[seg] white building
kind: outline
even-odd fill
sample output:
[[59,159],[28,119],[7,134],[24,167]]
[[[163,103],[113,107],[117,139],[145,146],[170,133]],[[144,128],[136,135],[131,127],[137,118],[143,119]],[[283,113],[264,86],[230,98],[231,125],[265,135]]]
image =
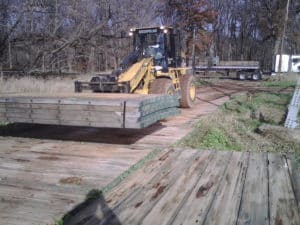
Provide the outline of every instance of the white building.
[[[300,72],[300,55],[282,55],[281,68],[281,72]],[[275,63],[275,67],[274,70],[276,73],[279,72],[279,67],[280,55],[276,55]]]

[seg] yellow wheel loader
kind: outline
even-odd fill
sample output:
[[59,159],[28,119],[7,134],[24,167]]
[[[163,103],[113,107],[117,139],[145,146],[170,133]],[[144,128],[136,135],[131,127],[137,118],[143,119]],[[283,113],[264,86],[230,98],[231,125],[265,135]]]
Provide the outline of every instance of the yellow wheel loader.
[[129,36],[133,39],[133,52],[128,55],[123,61],[118,69],[109,74],[94,76],[89,82],[75,81],[75,92],[81,92],[86,89],[90,89],[94,92],[117,92],[124,93],[147,94],[159,94],[178,95],[181,107],[186,108],[192,107],[196,97],[196,91],[194,77],[189,73],[187,68],[181,67],[182,61],[180,43],[180,36],[178,32],[171,27],[161,27],[134,28],[130,30]]
[[148,28],[132,29],[130,33],[133,43],[134,48],[132,53],[125,57],[119,68],[110,74],[94,76],[89,82],[75,81],[75,92],[81,92],[86,89],[104,94],[90,93],[55,93],[51,94],[31,93],[26,94],[22,93],[10,94],[0,96],[0,116],[0,120],[4,122],[15,123],[27,123],[72,126],[121,128],[138,129],[145,128],[161,120],[179,114],[178,106],[186,108],[192,107],[196,97],[196,90],[193,76],[187,72],[189,69],[181,67],[181,59],[180,39],[179,35],[172,27],[152,27]]

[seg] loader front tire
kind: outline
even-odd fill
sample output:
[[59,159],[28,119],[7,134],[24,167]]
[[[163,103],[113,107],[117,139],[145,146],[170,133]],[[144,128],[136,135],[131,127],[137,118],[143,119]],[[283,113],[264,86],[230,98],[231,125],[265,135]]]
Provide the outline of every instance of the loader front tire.
[[174,84],[173,86],[172,80],[165,78],[158,78],[160,79],[156,79],[151,82],[149,90],[149,94],[163,94],[174,95],[175,91]]
[[195,81],[193,76],[188,74],[180,77],[181,96],[180,103],[181,108],[189,108],[193,107],[194,103],[196,99],[196,90]]

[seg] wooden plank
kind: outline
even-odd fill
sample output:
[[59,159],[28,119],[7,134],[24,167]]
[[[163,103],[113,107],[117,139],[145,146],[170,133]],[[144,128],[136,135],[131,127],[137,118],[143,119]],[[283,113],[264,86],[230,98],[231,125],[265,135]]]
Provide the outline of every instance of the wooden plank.
[[208,213],[205,217],[205,224],[209,225],[211,224],[220,225],[218,224],[234,225],[236,224],[238,216],[241,199],[243,191],[246,174],[248,166],[249,157],[249,153],[245,152],[246,153],[235,153],[232,157],[226,172],[224,175],[223,179],[219,186],[214,199],[209,209]]
[[[22,103],[5,103],[5,107],[8,108],[17,108],[32,109],[30,108],[37,109],[56,109],[58,108],[58,104],[38,104],[26,103],[28,104]],[[0,103],[0,107],[2,107],[1,105]]]
[[9,119],[10,118],[21,118],[28,119],[29,122],[31,118],[30,116],[32,115],[28,112],[29,113],[22,113],[16,112],[14,113],[6,113],[6,117]]
[[23,117],[25,116],[21,117],[6,117],[5,122],[14,123],[32,123],[32,122],[29,118],[29,114],[27,118]]
[[[122,113],[118,112],[101,112],[89,111],[67,112],[61,112],[57,110],[36,110],[32,111],[28,110],[18,110],[18,109],[13,111],[9,111],[2,115],[6,115],[9,118],[13,118],[17,117],[32,119],[59,120],[63,121],[66,120],[79,121],[84,120],[100,122],[103,121],[110,121],[119,120],[121,123],[123,119]],[[139,118],[138,114],[135,118],[137,119]]]
[[4,103],[0,103],[0,113],[5,113],[6,111],[5,103],[3,104]]
[[[33,113],[27,112],[29,113],[18,113],[20,112],[12,113],[8,113],[6,114],[7,118],[27,118],[29,123],[33,123],[35,119],[40,120],[59,120],[59,115],[54,111],[52,109],[51,111],[49,109],[49,111],[43,114],[41,113]],[[52,111],[54,112],[50,112]]]
[[69,98],[63,99],[57,98],[43,97],[45,98],[39,97],[26,97],[28,98],[22,97],[14,97],[6,99],[6,103],[10,103],[19,104],[19,103],[24,104],[53,104],[55,105],[60,104],[64,104],[69,105],[67,104],[74,105],[97,105],[104,106],[102,105],[109,106],[120,106],[121,103],[122,105],[124,101],[120,100],[113,100],[89,99],[73,98]]
[[[54,224],[54,219],[59,218],[62,211],[67,212],[74,204],[76,199],[71,199],[66,197],[43,192],[35,192],[34,199],[30,198],[15,197],[11,196],[9,199],[5,196],[1,197],[3,201],[4,209],[0,211],[1,224],[5,225],[18,224],[26,225],[41,224]],[[26,191],[21,189],[17,189],[13,191],[16,193],[23,191],[26,195]],[[52,216],[45,217],[45,211]]]
[[244,189],[241,202],[237,225],[251,224],[256,225],[269,225],[268,210],[268,170],[267,153],[251,153],[250,156],[248,169],[245,182]]
[[[97,111],[104,112],[122,112],[123,110],[123,105],[121,104],[117,106],[96,105],[88,104],[90,105],[64,105],[60,104],[59,106],[59,110],[62,112],[67,112],[74,111],[74,112],[79,110],[86,111],[94,111],[99,112]],[[133,112],[138,110],[137,109],[136,107],[132,108],[127,107],[129,108],[125,109],[129,112]]]
[[59,113],[59,111],[56,107],[56,109],[46,109],[48,108],[43,109],[39,109],[23,108],[12,108],[8,107],[7,106],[6,111],[9,116],[10,114],[12,115],[16,113],[17,114],[51,114],[55,113],[55,114]]
[[[202,155],[195,160],[189,163],[190,165],[187,170],[182,172],[182,174],[168,191],[157,203],[152,209],[144,218],[142,224],[161,224],[159,225],[168,224],[172,224],[174,219],[177,215],[186,201],[191,195],[196,185],[204,174],[209,170],[208,166],[212,168],[220,161],[224,161],[230,154],[223,152],[220,154],[215,154],[212,152],[204,151]],[[214,169],[218,170],[217,168]]]
[[[3,120],[10,122],[46,124],[61,125],[83,126],[98,127],[110,127],[123,128],[123,118],[121,115],[117,115],[113,113],[107,113],[106,115],[103,113],[97,114],[99,115],[93,113],[89,115],[89,112],[80,112],[76,115],[72,115],[64,114],[63,115],[57,114],[53,109],[44,114],[29,113],[25,114],[17,113],[12,113],[7,115],[7,119],[3,116]],[[167,117],[172,116],[179,114],[179,110],[170,108],[171,109],[162,110],[158,112],[148,115],[144,117],[133,117],[125,118],[125,128],[143,128],[148,126],[162,119]]]
[[7,107],[6,109],[6,113],[9,115],[10,114],[15,114],[13,113],[20,114],[27,114],[31,113],[31,109],[29,108],[11,108]]
[[187,199],[183,204],[178,213],[170,222],[170,224],[194,224],[196,223],[203,224],[203,222],[207,213],[209,206],[213,200],[218,187],[219,187],[220,183],[223,178],[223,175],[226,170],[228,163],[232,156],[232,152],[215,152],[216,155],[200,178],[190,195]]
[[[7,108],[11,108],[38,109],[46,109],[55,110],[59,109],[61,111],[65,111],[63,110],[70,111],[75,111],[79,110],[88,111],[119,111],[123,110],[123,108],[121,104],[117,106],[94,105],[90,104],[86,105],[80,105],[56,104],[46,104],[48,103],[41,104],[27,103],[29,104],[19,103],[6,103],[6,105],[2,103],[2,105],[0,102],[0,111],[5,109],[5,107]],[[127,111],[132,111],[132,108],[129,107],[128,107]],[[133,109],[137,109],[135,108],[133,108]]]
[[[17,198],[25,200],[32,200],[32,195],[39,195],[38,201],[42,201],[45,202],[50,200],[55,201],[59,199],[63,199],[67,201],[67,199],[78,200],[84,200],[84,196],[87,186],[73,185],[51,185],[44,183],[38,181],[38,178],[36,181],[39,185],[35,187],[33,183],[29,186],[25,185],[27,184],[22,185],[22,179],[17,182],[6,184],[8,183],[0,184],[0,197],[7,199],[13,199]],[[24,191],[19,191],[23,189]]]
[[78,121],[74,120],[56,120],[48,121],[35,119],[34,122],[34,123],[47,124],[54,124],[61,125],[74,126],[93,127],[104,127],[123,128],[122,123],[116,120],[112,121],[94,121],[82,120]]
[[43,119],[48,120],[55,120],[59,119],[59,115],[56,111],[52,110],[48,110],[50,111],[43,113],[27,112],[21,113],[23,112],[7,112],[6,114],[7,118],[27,118],[28,120],[28,122],[32,122],[34,119],[38,119],[43,120]]
[[88,104],[97,105],[101,103],[100,105],[117,105],[124,102],[124,101],[128,101],[130,105],[134,106],[138,106],[142,101],[144,105],[145,104],[157,101],[158,99],[165,98],[161,95],[142,95],[136,94],[114,93],[98,93],[100,94],[94,93],[58,93],[54,94],[48,93],[18,93],[14,94],[6,94],[0,97],[0,102],[19,103],[47,103],[54,104],[58,103],[63,104],[69,104],[73,105],[80,104]]
[[6,119],[6,113],[4,112],[0,112],[0,118]]
[[[120,220],[125,224],[140,224],[140,222],[162,197],[176,181],[180,174],[184,171],[189,167],[189,162],[193,161],[201,155],[202,153],[196,150],[189,150],[187,151],[182,151],[176,161],[171,162],[171,164],[163,170],[156,171],[157,175],[150,180],[143,186],[138,186],[132,189],[132,192],[121,202],[123,203],[117,205],[113,210]],[[103,222],[108,222],[113,224],[114,221],[111,221],[111,218],[105,218]]]
[[[177,108],[178,102],[178,97],[162,95],[136,96],[127,98],[125,112],[123,108],[124,101],[116,100],[114,95],[101,95],[101,97],[97,97],[89,95],[82,98],[80,95],[76,97],[64,97],[64,95],[34,96],[31,94],[19,96],[13,95],[5,97],[5,107],[7,119],[3,118],[4,121],[12,122],[35,123],[42,124],[67,125],[104,127],[127,128],[144,128],[160,120],[173,115],[177,115],[179,112]],[[106,111],[95,111],[93,110],[104,110]]]
[[163,95],[152,94],[146,95],[141,94],[113,93],[86,93],[88,92],[80,93],[76,93],[72,92],[64,93],[27,93],[21,92],[23,93],[2,93],[0,96],[1,100],[9,98],[50,98],[54,99],[67,98],[79,98],[83,99],[108,100],[113,100],[117,99],[126,100],[142,100],[153,99],[153,97],[159,97]]
[[[56,118],[62,121],[68,120],[77,121],[94,121],[99,123],[104,122],[117,122],[121,125],[123,122],[123,115],[122,117],[121,113],[111,112],[95,112],[81,111],[76,114],[77,113],[69,113],[71,114],[65,113],[59,113]],[[38,117],[38,115],[32,115],[33,118],[41,118],[43,117]],[[48,118],[51,119],[51,117]]]
[[[0,137],[1,141],[0,162],[0,166],[7,165],[12,169],[0,169],[0,224],[10,225],[13,224],[20,225],[20,220],[22,225],[45,224],[54,224],[54,219],[58,219],[73,208],[76,205],[84,200],[89,190],[101,188],[110,182],[121,173],[148,153],[152,147],[139,146],[141,147],[123,145],[92,143],[67,142],[22,138],[14,138]],[[57,182],[61,179],[69,176],[81,177],[83,181],[79,184],[65,184]],[[50,132],[58,130],[56,129],[50,129]],[[92,129],[86,129],[90,132]],[[61,169],[65,166],[65,170]]]
[[[105,178],[93,179],[89,177],[86,178],[86,181],[80,179],[80,178],[84,179],[79,175],[73,175],[67,174],[64,176],[58,173],[44,173],[46,174],[38,173],[28,173],[27,175],[25,171],[19,174],[16,171],[5,168],[0,168],[0,172],[7,171],[7,177],[3,178],[0,185],[0,196],[9,195],[9,192],[5,189],[13,188],[17,188],[24,189],[29,192],[38,192],[40,191],[57,193],[62,194],[66,193],[66,197],[71,193],[75,195],[78,194],[83,193],[85,189],[90,187],[91,183],[102,182],[106,179]],[[73,179],[69,179],[70,183],[67,183],[59,182],[60,179],[64,179],[70,177]],[[22,192],[15,194],[15,196],[22,197]],[[27,196],[23,195],[24,199]],[[71,181],[75,181],[72,184]],[[20,176],[23,175],[23,177]]]
[[2,121],[4,122],[17,123],[28,123],[32,124],[32,123],[36,124],[55,125],[77,126],[88,127],[103,127],[112,128],[110,127],[117,128],[123,128],[122,124],[117,121],[100,122],[88,121],[85,120],[77,121],[62,120],[56,119],[51,120],[43,119],[34,119],[27,117],[28,118],[20,117],[10,117]]
[[[14,160],[17,162],[32,160],[38,158],[44,159],[42,157],[49,158],[54,157],[54,156],[58,158],[67,159],[71,162],[75,160],[100,158],[102,160],[106,160],[111,159],[126,161],[129,165],[134,155],[138,157],[145,155],[145,151],[149,148],[140,144],[138,148],[134,146],[121,145],[115,144],[102,144],[89,142],[85,142],[84,145],[78,145],[78,142],[48,143],[48,139],[43,142],[36,141],[33,139],[24,139],[20,138],[20,143],[22,143],[17,145],[22,148],[22,151],[13,151],[17,148],[13,143],[7,143],[6,137],[0,137],[0,141],[5,144],[6,148],[1,151],[0,157],[5,159],[6,158]],[[103,137],[108,138],[111,136],[107,135]],[[118,134],[117,130],[116,132],[117,136]],[[97,135],[98,138],[98,132]]]
[[[119,168],[127,168],[130,166],[129,164],[116,161],[113,163],[106,161],[96,160],[99,164],[94,164],[92,167],[95,168],[95,178],[91,177],[90,173],[88,169],[82,168],[83,164],[78,160],[77,162],[74,160],[73,164],[78,165],[79,168],[74,168],[74,165],[71,165],[64,161],[59,161],[55,163],[48,162],[45,160],[40,160],[36,162],[32,163],[28,163],[24,165],[18,165],[16,168],[16,161],[11,161],[3,162],[1,159],[2,163],[0,167],[1,172],[7,170],[6,178],[17,178],[22,179],[21,174],[29,180],[38,177],[46,182],[59,183],[61,179],[68,177],[76,176],[80,178],[82,182],[80,183],[84,184],[89,182],[89,180],[98,180],[98,175],[102,178],[119,175]],[[44,168],[43,172],[37,170],[44,164],[45,170]],[[100,165],[102,169],[96,168],[98,167],[94,165]],[[93,163],[93,160],[84,160],[92,163]],[[111,168],[109,172],[107,172],[107,168]],[[4,179],[3,184],[7,182]],[[48,160],[51,160],[50,156]],[[57,171],[60,170],[60,172]]]
[[[128,200],[132,196],[133,196],[135,192],[140,191],[141,187],[146,187],[150,180],[159,179],[164,174],[159,173],[158,170],[165,171],[171,171],[174,167],[173,163],[177,161],[178,158],[182,157],[183,150],[176,149],[170,148],[172,149],[165,149],[153,159],[149,161],[139,170],[132,174],[125,180],[119,185],[112,190],[109,194],[109,196],[106,196],[107,202],[109,202],[110,208],[116,208]],[[68,221],[70,225],[71,224],[76,224],[83,219],[81,213],[78,213]],[[85,217],[87,218],[94,214],[89,214],[89,212],[85,212],[84,218]],[[103,211],[104,214],[109,212]]]
[[110,204],[114,207],[118,205],[122,202],[134,191],[133,188],[135,188],[139,185],[144,186],[151,180],[156,176],[157,176],[158,170],[166,171],[171,165],[182,153],[179,149],[175,149],[171,148],[172,149],[166,149],[161,152],[153,159],[149,161],[139,170],[135,173],[130,176],[121,184],[113,189],[110,193],[108,197],[109,197]]
[[294,154],[289,154],[291,155],[286,156],[286,160],[289,168],[289,172],[291,179],[292,186],[295,194],[298,205],[299,208],[300,194],[300,175],[297,168],[297,162],[293,155]]
[[30,94],[23,93],[19,94],[12,94],[0,97],[0,102],[4,103],[5,102],[10,104],[13,103],[30,104],[34,103],[47,104],[53,104],[88,105],[97,105],[118,106],[126,101],[128,106],[134,106],[132,107],[148,105],[152,103],[161,102],[173,102],[175,101],[178,106],[178,96],[156,95],[148,95],[126,94],[103,94],[105,93],[97,94],[89,94],[85,93],[75,94],[55,94],[57,95],[49,94],[44,94],[40,93],[36,94]]
[[270,153],[268,154],[269,166],[269,194],[270,216],[270,224],[281,225],[279,224],[290,225],[299,224],[300,219],[299,214],[299,209],[297,203],[295,194],[292,187],[291,178],[289,174],[289,168],[284,156],[277,155]]
[[[100,113],[100,112],[105,114],[110,113],[123,113],[123,107],[119,106],[108,106],[86,105],[74,105],[44,104],[27,104],[30,106],[26,107],[18,106],[17,102],[14,107],[11,107],[11,106],[7,104],[6,108],[3,108],[2,112],[15,113],[29,113],[44,114],[48,112],[48,111],[53,112],[73,114],[77,114],[82,112],[84,113],[89,112],[96,113]],[[127,107],[126,110],[126,114],[136,116],[141,116],[141,113],[137,107]],[[19,103],[23,106],[25,104]],[[159,109],[163,108],[162,107],[161,105]],[[147,111],[141,111],[144,113]]]

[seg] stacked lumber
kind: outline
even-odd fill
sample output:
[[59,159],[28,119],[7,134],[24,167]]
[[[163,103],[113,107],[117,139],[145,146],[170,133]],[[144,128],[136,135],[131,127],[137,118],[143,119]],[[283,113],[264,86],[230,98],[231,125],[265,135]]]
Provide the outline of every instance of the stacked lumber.
[[40,124],[63,125],[101,127],[120,128],[144,128],[160,120],[179,113],[178,107],[179,103],[177,96],[159,95],[145,95],[108,93],[110,94],[83,93],[61,94],[23,94],[7,94],[0,97],[0,121],[14,123],[31,123]]

